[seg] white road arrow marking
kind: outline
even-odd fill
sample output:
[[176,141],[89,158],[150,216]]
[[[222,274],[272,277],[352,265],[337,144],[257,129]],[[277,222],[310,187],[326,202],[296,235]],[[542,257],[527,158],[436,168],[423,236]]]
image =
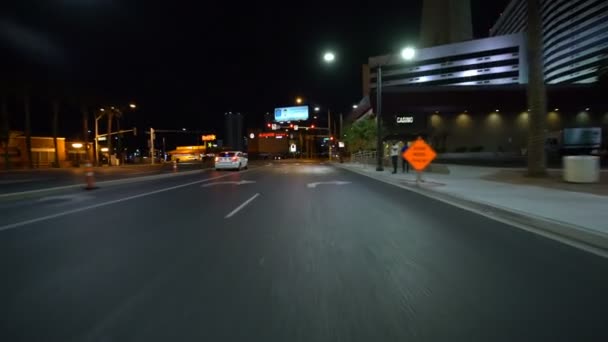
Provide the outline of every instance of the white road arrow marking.
[[310,188],[315,188],[319,185],[344,185],[349,184],[352,182],[340,181],[331,181],[327,182],[319,182],[311,183],[307,184],[307,187]]
[[218,185],[225,185],[229,184],[236,185],[240,185],[256,183],[256,181],[242,180],[240,181],[228,181],[211,183],[205,184],[200,187],[208,187]]

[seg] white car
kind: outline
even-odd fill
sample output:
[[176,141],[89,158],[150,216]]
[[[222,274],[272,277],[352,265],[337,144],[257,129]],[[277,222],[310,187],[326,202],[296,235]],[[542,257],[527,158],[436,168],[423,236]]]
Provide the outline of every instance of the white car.
[[246,154],[242,152],[238,151],[227,151],[218,153],[215,159],[215,170],[228,169],[235,169],[233,170],[248,169],[248,159]]

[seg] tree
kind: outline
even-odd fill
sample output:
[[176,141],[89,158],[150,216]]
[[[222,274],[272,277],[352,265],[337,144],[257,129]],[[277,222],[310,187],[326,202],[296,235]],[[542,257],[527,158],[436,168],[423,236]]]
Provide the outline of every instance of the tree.
[[354,123],[345,129],[344,138],[348,149],[352,152],[362,150],[371,150],[375,148],[376,140],[376,123],[374,119],[366,118]]
[[54,161],[53,166],[57,168],[61,165],[59,163],[58,144],[57,140],[58,134],[58,130],[59,114],[60,104],[58,100],[53,100],[52,107],[52,113],[53,117],[52,122],[52,130],[54,149],[55,150],[54,155]]
[[530,110],[529,117],[528,142],[528,175],[534,177],[541,177],[546,175],[545,135],[547,104],[545,83],[544,79],[543,44],[543,37],[540,0],[527,0],[528,18],[527,40],[528,78],[528,86],[527,91]]

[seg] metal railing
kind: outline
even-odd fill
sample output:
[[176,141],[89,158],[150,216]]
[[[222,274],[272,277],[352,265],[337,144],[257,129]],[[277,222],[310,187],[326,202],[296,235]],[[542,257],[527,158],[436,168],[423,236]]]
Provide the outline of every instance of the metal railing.
[[[362,151],[356,152],[351,154],[351,163],[358,164],[364,167],[375,167],[377,162],[376,159],[376,151]],[[383,161],[384,166],[386,167],[390,166],[390,159],[386,156],[384,156]]]

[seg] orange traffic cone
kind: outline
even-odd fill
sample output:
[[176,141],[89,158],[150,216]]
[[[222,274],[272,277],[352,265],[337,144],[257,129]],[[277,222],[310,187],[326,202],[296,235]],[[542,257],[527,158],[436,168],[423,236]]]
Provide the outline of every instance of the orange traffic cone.
[[176,160],[173,160],[173,172],[177,172],[178,171],[177,162]]
[[96,189],[94,175],[94,174],[91,162],[86,162],[85,167],[85,190],[92,190]]

